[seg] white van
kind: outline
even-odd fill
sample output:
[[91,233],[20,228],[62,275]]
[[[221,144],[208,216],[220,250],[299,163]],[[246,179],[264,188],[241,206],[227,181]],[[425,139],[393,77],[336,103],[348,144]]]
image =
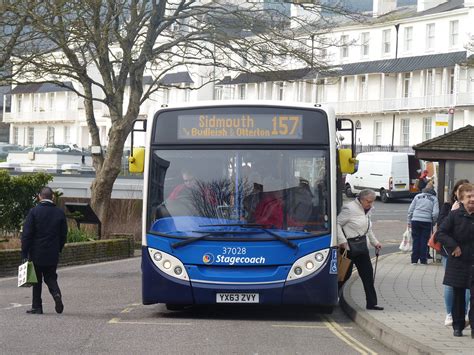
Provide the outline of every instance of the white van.
[[358,154],[356,158],[358,162],[357,171],[353,174],[347,174],[345,181],[345,192],[348,197],[352,197],[364,189],[373,189],[382,202],[386,202],[390,199],[412,197],[418,193],[415,183],[419,174],[421,167],[420,161],[411,153],[389,152],[368,152]]

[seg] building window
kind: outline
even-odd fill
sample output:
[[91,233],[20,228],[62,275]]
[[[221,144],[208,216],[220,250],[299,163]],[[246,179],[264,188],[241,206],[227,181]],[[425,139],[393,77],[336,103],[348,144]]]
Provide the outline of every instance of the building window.
[[342,58],[346,58],[349,56],[348,37],[347,35],[344,35],[340,37],[341,50],[340,48],[341,59]]
[[428,140],[432,138],[432,118],[430,117],[423,119],[423,141]]
[[276,85],[278,86],[277,93],[277,100],[283,100],[284,98],[284,83],[282,82],[280,82]]
[[27,145],[29,146],[33,146],[34,144],[34,127],[28,127],[27,130]]
[[433,83],[434,73],[433,69],[429,69],[426,71],[425,86],[425,96],[429,96],[433,95]]
[[64,143],[69,143],[71,142],[70,131],[70,127],[68,126],[64,126]]
[[431,50],[434,49],[435,41],[435,24],[433,23],[426,25],[426,48],[427,50]]
[[54,144],[55,128],[53,127],[47,127],[47,144]]
[[223,96],[223,87],[217,86],[216,86],[214,90],[215,96],[215,100],[222,100]]
[[383,53],[385,54],[389,54],[391,50],[391,30],[389,29],[385,29],[387,30],[383,30],[382,34],[383,42]]
[[23,100],[22,94],[21,94],[17,96],[17,112],[22,112],[22,98]]
[[365,75],[360,77],[359,88],[359,99],[362,100],[366,100],[367,98],[367,86],[366,77]]
[[366,57],[369,56],[369,42],[370,38],[369,36],[369,32],[363,32],[361,36],[361,55],[362,57]]
[[49,107],[50,111],[53,111],[54,103],[54,93],[50,93],[49,96]]
[[377,145],[381,145],[382,143],[382,121],[375,121],[374,124],[374,144]]
[[40,100],[39,94],[34,94],[32,95],[33,103],[33,111],[35,112],[39,111],[39,98]]
[[163,91],[163,104],[169,104],[170,93],[170,89],[168,88],[164,88]]
[[409,119],[401,119],[401,130],[400,128],[401,135],[400,142],[402,146],[408,146],[409,144]]
[[404,74],[403,85],[403,97],[407,98],[408,97],[410,96],[410,89],[411,77],[410,73],[406,73]]
[[455,73],[454,68],[448,70],[448,94],[454,94],[455,82]]
[[18,127],[14,127],[13,130],[13,144],[14,144],[18,145],[19,139],[19,129]]
[[458,44],[459,32],[459,21],[457,20],[453,20],[455,21],[450,21],[449,30],[449,46],[451,46],[452,47],[457,45]]
[[405,51],[410,51],[412,50],[413,34],[413,27],[406,27],[404,30],[404,47]]
[[319,49],[319,54],[321,58],[322,59],[326,59],[328,57],[327,48],[323,48]]
[[340,95],[340,101],[345,101],[346,99],[346,95],[348,79],[347,77],[342,77],[341,79],[341,83],[339,97]]
[[237,86],[238,94],[238,99],[243,100],[246,98],[246,85],[244,84]]
[[184,102],[188,102],[190,101],[190,97],[191,89],[190,90],[189,86],[186,86],[184,90]]
[[73,105],[74,99],[73,94],[69,92],[66,92],[66,98],[67,102],[66,103],[68,111],[70,109],[74,109]]

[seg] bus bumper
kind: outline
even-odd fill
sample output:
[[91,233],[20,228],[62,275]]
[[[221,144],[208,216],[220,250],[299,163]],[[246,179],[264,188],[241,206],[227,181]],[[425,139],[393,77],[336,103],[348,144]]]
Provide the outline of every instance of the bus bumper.
[[217,304],[217,293],[241,293],[258,294],[259,304],[277,305],[281,304],[290,305],[310,305],[333,306],[338,303],[338,296],[337,275],[329,273],[330,262],[326,263],[320,270],[314,274],[299,280],[261,283],[229,283],[203,281],[183,281],[169,276],[161,272],[148,257],[148,253],[144,253],[145,257],[142,258],[142,292],[143,304],[167,303],[188,305],[197,304]]

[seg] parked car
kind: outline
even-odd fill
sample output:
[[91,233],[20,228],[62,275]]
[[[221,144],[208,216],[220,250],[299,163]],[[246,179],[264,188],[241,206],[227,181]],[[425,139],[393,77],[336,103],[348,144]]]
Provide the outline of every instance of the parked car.
[[9,152],[12,151],[20,151],[23,149],[19,146],[14,144],[3,143],[0,143],[0,160],[5,160],[7,157]]
[[415,183],[418,176],[417,170],[421,169],[421,162],[411,153],[389,152],[367,152],[358,154],[356,158],[358,163],[357,171],[353,174],[347,174],[345,181],[345,190],[346,196],[351,197],[357,194],[362,190],[368,188],[374,190],[382,202],[387,202],[391,199],[412,197],[419,192],[415,187]]

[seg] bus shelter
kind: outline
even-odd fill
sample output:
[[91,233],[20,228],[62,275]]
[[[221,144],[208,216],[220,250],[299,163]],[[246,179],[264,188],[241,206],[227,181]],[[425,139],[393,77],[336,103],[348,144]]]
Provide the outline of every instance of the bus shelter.
[[474,182],[474,126],[468,125],[461,128],[423,142],[414,146],[413,147],[416,157],[425,161],[438,162],[438,179],[436,188],[440,203],[444,203],[448,198],[452,188],[457,180],[462,179],[467,179],[471,182]]

